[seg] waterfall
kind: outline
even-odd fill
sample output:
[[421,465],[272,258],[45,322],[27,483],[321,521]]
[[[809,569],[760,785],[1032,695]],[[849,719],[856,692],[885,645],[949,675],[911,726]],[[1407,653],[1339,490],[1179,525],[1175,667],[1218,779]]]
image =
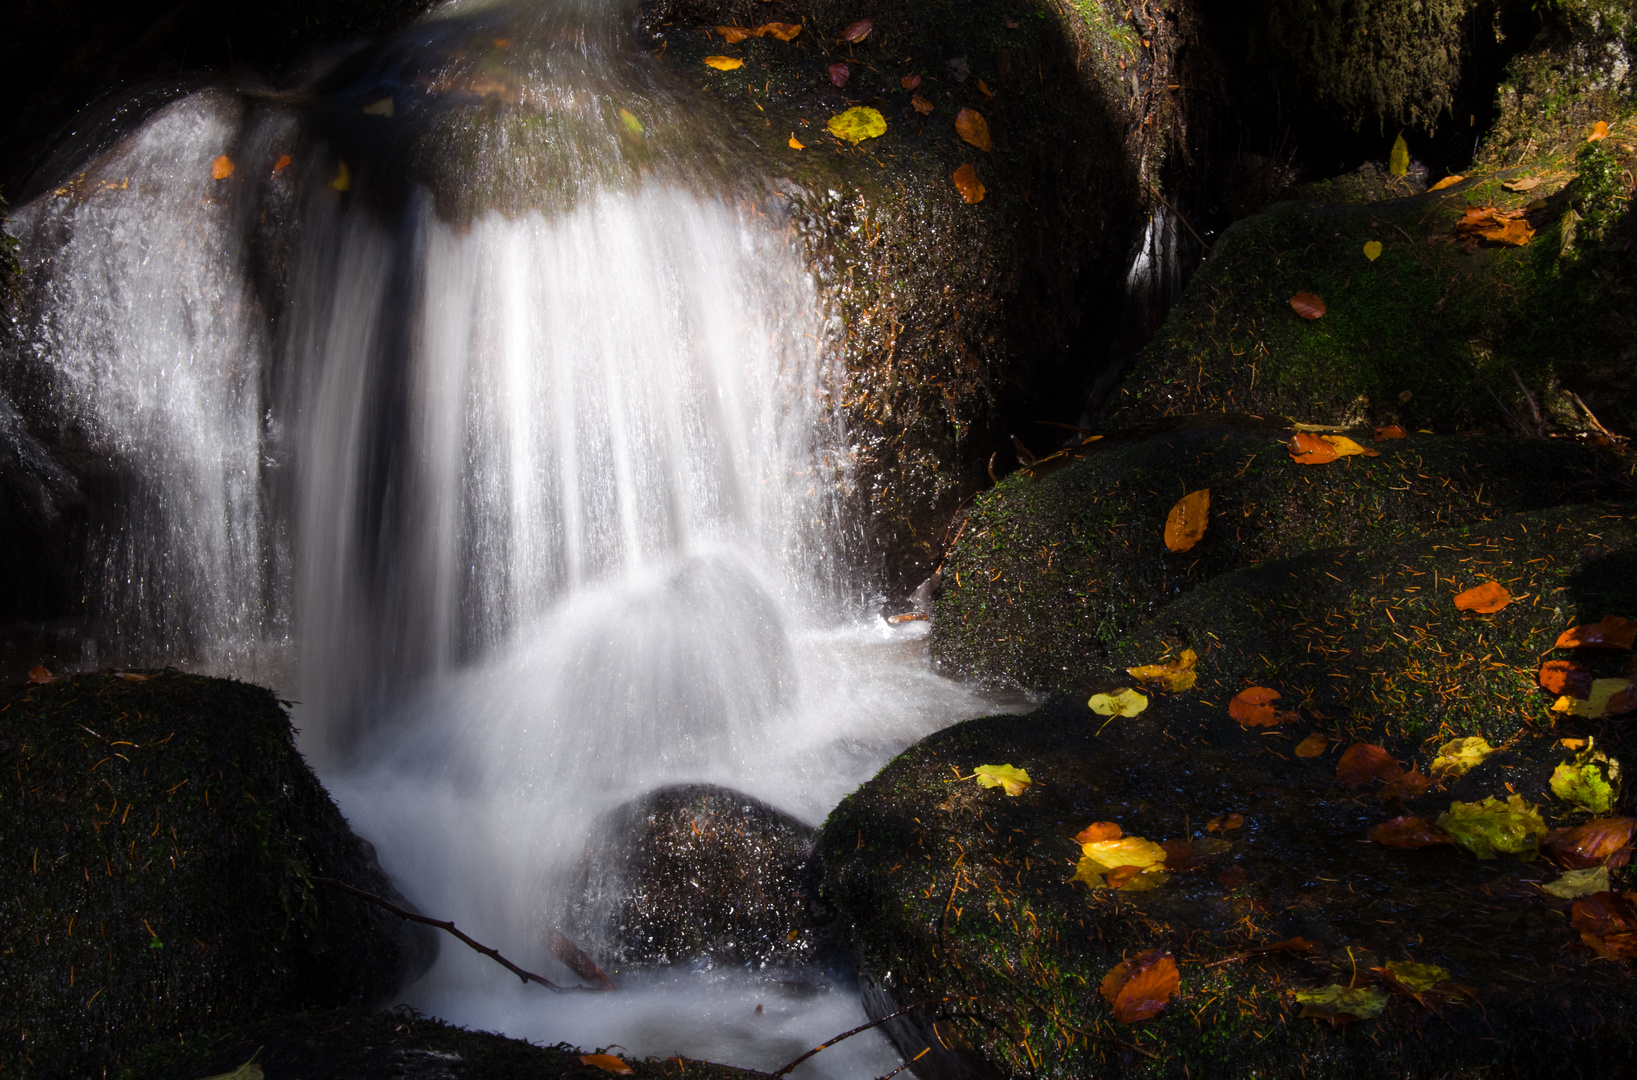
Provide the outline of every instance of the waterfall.
[[[514,7],[444,11],[299,92],[201,90],[158,110],[69,182],[17,211],[12,222],[35,291],[24,335],[49,415],[109,477],[86,563],[88,629],[116,662],[172,664],[269,681],[295,700],[303,750],[407,896],[534,970],[553,970],[545,937],[573,900],[573,869],[608,810],[664,784],[705,780],[743,791],[811,822],[916,737],[993,704],[930,674],[916,627],[894,630],[864,612],[865,578],[847,543],[851,459],[831,317],[756,177],[732,178],[643,56],[597,18],[565,8]],[[856,1021],[862,1010],[850,994],[793,995],[746,972],[659,971],[604,999],[556,999],[455,947],[405,997],[447,1018],[516,1034],[769,1067]],[[816,1075],[895,1065],[881,1040],[858,1040],[813,1066]]]

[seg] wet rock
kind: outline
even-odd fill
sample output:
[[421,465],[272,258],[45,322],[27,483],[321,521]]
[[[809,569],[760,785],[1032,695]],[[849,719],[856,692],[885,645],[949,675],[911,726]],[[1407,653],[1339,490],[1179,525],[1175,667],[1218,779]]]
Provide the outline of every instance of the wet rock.
[[118,1070],[136,1047],[275,1012],[379,1002],[432,963],[436,943],[382,910],[307,881],[330,876],[377,895],[396,894],[295,749],[287,715],[269,691],[246,684],[168,672],[84,675],[0,690],[0,754],[16,785],[0,828],[0,847],[13,870],[0,912],[7,976],[0,985],[0,1015],[12,1033],[0,1061],[23,1076],[68,1077]]
[[701,963],[760,967],[801,962],[814,956],[819,913],[810,899],[810,862],[814,831],[765,803],[729,789],[700,784],[664,788],[625,805],[611,815],[589,847],[582,872],[584,898],[570,918],[571,934],[613,974],[624,967]]
[[[1281,443],[1291,436],[1287,425],[1250,418],[1194,417],[1090,444],[1084,457],[1036,479],[1020,473],[977,497],[946,560],[933,613],[931,647],[935,662],[952,674],[1045,689],[1079,689],[1122,635],[1201,583],[1230,570],[1340,543],[1368,550],[1434,529],[1625,490],[1619,454],[1562,440],[1522,439],[1502,436],[1434,437],[1417,434],[1376,444],[1367,433],[1355,432],[1357,440],[1380,451],[1380,457],[1350,457],[1322,466],[1297,465]],[[1211,490],[1211,523],[1199,546],[1178,555],[1161,543],[1167,514],[1182,495],[1205,487]]]

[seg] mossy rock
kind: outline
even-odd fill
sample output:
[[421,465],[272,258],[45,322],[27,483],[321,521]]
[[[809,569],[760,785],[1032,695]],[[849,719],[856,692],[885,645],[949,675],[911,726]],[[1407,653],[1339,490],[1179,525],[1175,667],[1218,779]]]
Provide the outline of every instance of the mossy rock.
[[[486,1032],[470,1031],[402,1009],[379,1013],[343,1009],[262,1020],[183,1044],[159,1044],[140,1053],[117,1075],[120,1080],[189,1080],[231,1073],[252,1061],[261,1071],[241,1080],[431,1080],[607,1080],[610,1072],[580,1060],[584,1051],[562,1044],[547,1047]],[[639,1080],[688,1077],[703,1080],[733,1080],[754,1074],[705,1062],[672,1058],[663,1060],[629,1060],[626,1065]]]
[[287,714],[270,691],[246,684],[169,672],[88,674],[0,690],[0,746],[13,787],[0,829],[0,848],[11,868],[0,923],[6,962],[0,980],[0,1016],[10,1035],[0,1063],[21,1076],[74,1077],[117,1071],[133,1048],[270,1013],[381,1001],[435,954],[394,916],[343,894],[309,885],[311,876],[331,876],[377,895],[393,895],[390,885],[295,749]]
[[[1322,466],[1299,466],[1280,443],[1291,434],[1283,424],[1246,418],[1198,417],[1146,437],[1113,438],[1090,444],[1084,457],[1038,479],[1019,473],[977,497],[946,559],[932,613],[931,651],[935,662],[950,674],[1041,689],[1080,688],[1117,640],[1181,593],[1225,571],[1344,542],[1367,550],[1438,528],[1621,491],[1626,467],[1617,453],[1563,441],[1486,436],[1439,437],[1420,435],[1374,444],[1361,432],[1356,437],[1380,450],[1380,457],[1350,457]],[[1162,544],[1166,515],[1184,494],[1203,488],[1211,489],[1211,523],[1204,539],[1191,551],[1174,555]]]
[[[833,811],[820,837],[825,899],[854,923],[873,1014],[931,1000],[919,1023],[891,1021],[887,1031],[906,1058],[932,1046],[930,1076],[1139,1077],[1472,1077],[1605,1076],[1633,1066],[1629,1027],[1637,1018],[1637,984],[1621,966],[1593,958],[1569,924],[1570,902],[1542,894],[1535,883],[1555,876],[1549,867],[1508,857],[1483,860],[1450,845],[1409,851],[1366,842],[1367,829],[1404,811],[1339,784],[1333,758],[1298,760],[1285,746],[1225,719],[1200,721],[1157,699],[1140,717],[1108,720],[1067,698],[1028,716],[977,719],[935,734],[901,755]],[[1074,879],[1081,850],[1074,834],[1098,820],[1155,842],[1179,841],[1195,862],[1148,891],[1093,889]],[[1586,819],[1551,802],[1546,779],[1561,753],[1554,738],[1521,739],[1427,803],[1520,793],[1557,825]],[[1098,987],[1118,962],[1154,949],[1170,951],[1180,969],[1180,989],[1158,1016],[1132,1025],[1116,1022]],[[1343,1027],[1304,1017],[1294,994],[1356,981],[1389,998],[1382,1015]],[[1389,990],[1379,968],[1405,960],[1442,967],[1465,991],[1416,999]],[[976,766],[1004,763],[1024,768],[1033,782],[1017,798],[972,782]],[[1255,951],[1295,937],[1313,944],[1311,951]],[[1242,815],[1241,828],[1211,833],[1208,824],[1228,814]]]

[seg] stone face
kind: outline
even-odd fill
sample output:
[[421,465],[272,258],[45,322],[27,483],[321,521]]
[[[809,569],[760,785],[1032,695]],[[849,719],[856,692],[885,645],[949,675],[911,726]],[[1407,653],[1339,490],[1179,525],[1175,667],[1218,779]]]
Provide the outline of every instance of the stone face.
[[582,869],[584,898],[570,918],[571,935],[613,974],[622,968],[701,963],[758,967],[799,962],[814,955],[816,920],[810,896],[813,830],[759,800],[713,785],[686,785],[661,789],[615,810],[588,849]]
[[0,1060],[21,1075],[75,1077],[116,1070],[135,1047],[277,1012],[348,1004],[375,1005],[431,964],[437,944],[388,913],[333,890],[305,884],[310,877],[333,877],[379,896],[397,895],[294,748],[288,717],[270,691],[250,685],[165,671],[128,676],[95,673],[0,690],[0,756],[15,784],[0,824],[0,846],[11,869],[0,914],[0,938],[7,957],[0,980],[0,1017],[12,1033]]

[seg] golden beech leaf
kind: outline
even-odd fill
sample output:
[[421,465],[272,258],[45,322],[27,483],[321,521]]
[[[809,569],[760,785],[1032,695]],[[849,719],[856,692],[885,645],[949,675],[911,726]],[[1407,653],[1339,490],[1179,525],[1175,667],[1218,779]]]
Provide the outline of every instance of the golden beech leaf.
[[1289,301],[1291,307],[1302,318],[1308,320],[1317,320],[1326,314],[1326,306],[1323,300],[1315,294],[1303,291],[1295,293]]
[[1555,643],[1555,648],[1573,648],[1578,647],[1624,649],[1632,649],[1637,637],[1637,624],[1623,617],[1610,615],[1603,618],[1598,623],[1576,626],[1562,633]]
[[1365,447],[1346,436],[1338,435],[1326,435],[1320,437],[1334,448],[1337,457],[1360,456],[1376,457],[1381,455],[1379,451]]
[[1166,547],[1171,551],[1177,553],[1187,552],[1197,545],[1204,536],[1209,519],[1210,489],[1206,488],[1187,494],[1173,506],[1168,515],[1163,534]]
[[634,1070],[625,1062],[617,1056],[606,1054],[580,1055],[581,1062],[610,1073],[624,1075],[634,1075]]
[[805,149],[805,145],[798,140],[794,133],[792,133],[788,141],[788,146],[793,149]]
[[912,97],[911,103],[915,111],[923,115],[928,115],[933,111],[934,107],[930,101],[917,92]]
[[1229,702],[1229,716],[1246,727],[1261,727],[1272,726],[1295,719],[1294,713],[1276,710],[1272,704],[1283,696],[1278,692],[1266,687],[1252,687],[1242,691]]
[[1313,733],[1297,744],[1293,751],[1296,757],[1306,759],[1314,758],[1322,755],[1328,747],[1328,741],[1325,736]]
[[861,19],[849,25],[836,40],[840,43],[858,44],[865,40],[873,30],[873,21],[869,19]]
[[1369,839],[1386,846],[1404,848],[1415,848],[1447,844],[1454,845],[1454,839],[1445,830],[1421,817],[1405,815],[1374,826],[1368,832]]
[[1185,649],[1178,658],[1169,663],[1145,665],[1128,668],[1128,674],[1141,681],[1159,683],[1175,693],[1192,688],[1196,682],[1197,653],[1191,649]]
[[1107,869],[1128,865],[1146,869],[1163,864],[1167,858],[1163,846],[1145,838],[1133,836],[1119,836],[1108,839],[1082,842],[1082,855],[1100,864]]
[[1117,823],[1109,822],[1095,822],[1084,829],[1074,837],[1075,841],[1083,845],[1109,840],[1118,839],[1123,835],[1121,828]]
[[1445,189],[1458,183],[1466,178],[1462,175],[1451,175],[1442,179],[1429,187],[1429,192]]
[[1372,781],[1391,781],[1400,777],[1404,771],[1384,748],[1372,744],[1356,743],[1343,753],[1337,764],[1337,780],[1345,786],[1356,788]]
[[1180,973],[1173,957],[1163,950],[1151,950],[1121,963],[1108,972],[1101,984],[1100,991],[1112,1008],[1115,1020],[1124,1024],[1132,1024],[1159,1014],[1179,987]]
[[1338,456],[1335,446],[1324,439],[1307,432],[1297,432],[1286,446],[1293,460],[1300,464],[1307,465],[1327,464],[1336,460]]
[[987,153],[992,152],[993,146],[988,126],[984,117],[973,109],[962,107],[955,119],[955,127],[958,135],[967,143]]
[[827,129],[832,135],[854,144],[869,138],[877,137],[885,133],[887,129],[886,121],[880,112],[873,108],[860,106],[831,117],[827,124]]
[[730,44],[735,44],[743,41],[750,36],[761,36],[750,29],[736,26],[716,26],[715,30]]
[[1363,252],[1368,261],[1374,262],[1379,258],[1383,251],[1383,245],[1378,240],[1370,240],[1365,243],[1363,247]]
[[778,22],[768,22],[757,28],[755,32],[757,36],[771,36],[783,42],[792,42],[800,33],[803,27],[799,24]]
[[1454,604],[1457,609],[1472,611],[1481,614],[1490,614],[1500,611],[1510,603],[1512,598],[1509,592],[1497,582],[1489,581],[1463,591],[1454,597]]
[[1001,787],[1008,796],[1015,797],[1020,795],[1032,782],[1026,771],[1007,764],[1003,765],[980,765],[973,771],[980,786],[987,788]]
[[1106,693],[1093,694],[1088,701],[1089,708],[1098,715],[1107,716],[1136,716],[1147,708],[1150,699],[1139,692],[1128,688],[1122,688]]
[[1442,746],[1430,765],[1431,776],[1440,781],[1464,775],[1496,751],[1481,735],[1450,740]]
[[978,175],[975,166],[969,162],[958,167],[953,174],[953,182],[963,201],[971,206],[982,202],[986,194],[986,189]]
[[225,154],[214,159],[211,170],[212,178],[216,180],[225,180],[233,174],[235,166],[232,160]]
[[743,66],[743,61],[737,58],[725,56],[706,56],[703,61],[707,66],[720,71],[728,71],[737,69]]
[[1374,441],[1385,441],[1406,438],[1406,433],[1403,428],[1393,423],[1376,429],[1374,435]]

